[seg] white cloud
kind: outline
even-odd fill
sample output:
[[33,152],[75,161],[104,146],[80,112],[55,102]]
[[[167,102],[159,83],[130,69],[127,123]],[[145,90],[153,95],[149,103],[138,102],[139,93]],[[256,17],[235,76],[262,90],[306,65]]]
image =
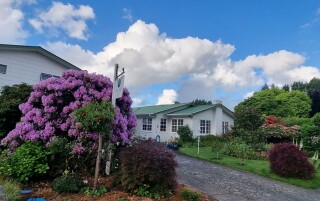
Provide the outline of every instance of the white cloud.
[[132,11],[127,8],[123,8],[123,14],[122,18],[127,20],[131,22],[132,22],[133,18],[133,17],[131,12]]
[[143,101],[143,99],[137,98],[132,98],[133,104],[136,105],[140,105]]
[[303,66],[305,59],[302,55],[284,50],[277,51],[266,55],[251,55],[242,60],[237,61],[233,61],[230,57],[235,49],[234,45],[226,44],[220,41],[213,42],[206,39],[201,39],[193,37],[189,37],[178,39],[167,37],[165,33],[161,33],[155,24],[148,24],[138,19],[126,32],[118,32],[115,42],[109,44],[100,51],[96,53],[84,50],[80,46],[67,44],[61,42],[49,43],[45,46],[50,50],[69,61],[92,72],[102,73],[110,77],[113,77],[113,67],[116,62],[127,70],[126,85],[131,89],[139,89],[156,84],[161,84],[175,81],[179,81],[181,87],[178,91],[179,95],[179,101],[189,101],[195,98],[213,99],[213,94],[214,88],[218,87],[230,90],[234,90],[243,89],[247,87],[261,86],[265,83],[273,83],[277,85],[289,84],[297,80],[307,81],[314,77],[320,77],[320,72],[318,68],[311,66]]
[[11,44],[23,44],[25,40],[28,36],[28,32],[23,29],[24,14],[20,8],[21,4],[30,4],[35,2],[36,1],[26,0],[1,0],[0,3],[0,31],[0,43]]
[[177,96],[178,96],[176,91],[172,89],[164,89],[162,94],[158,97],[158,101],[157,101],[156,105],[168,104],[172,104],[177,100]]
[[243,98],[246,99],[252,97],[254,93],[254,91],[250,92],[249,92],[245,94]]
[[66,32],[69,37],[83,40],[87,40],[88,36],[86,32],[88,28],[87,25],[87,21],[95,19],[95,15],[92,7],[85,5],[81,5],[77,8],[70,4],[64,4],[60,2],[53,2],[51,7],[47,10],[40,12],[37,18],[29,19],[29,23],[40,33],[42,33],[44,28],[48,28],[50,30],[57,31],[61,30]]

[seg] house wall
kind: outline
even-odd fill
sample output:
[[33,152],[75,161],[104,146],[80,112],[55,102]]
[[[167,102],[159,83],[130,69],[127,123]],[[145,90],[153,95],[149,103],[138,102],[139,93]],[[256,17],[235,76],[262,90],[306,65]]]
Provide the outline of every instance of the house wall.
[[[228,115],[227,113],[223,112],[222,115],[222,121],[224,122],[228,122],[229,128],[227,129],[231,129],[234,124],[234,118]],[[222,125],[221,128],[222,130]]]
[[210,133],[208,134],[214,134],[215,129],[216,129],[215,121],[216,117],[215,115],[216,108],[212,109],[197,113],[198,114],[193,115],[192,122],[193,120],[193,136],[196,137],[200,135],[208,135],[206,134],[201,134],[200,131],[200,120],[207,120],[211,121]]
[[39,82],[41,73],[52,74],[52,75],[61,76],[62,72],[68,68],[62,66],[56,62],[36,52],[18,51],[0,50],[0,64],[7,65],[7,69],[6,74],[0,74],[0,88],[5,85],[19,84],[23,82],[33,85]]
[[[155,139],[158,134],[161,142],[165,142],[170,140],[174,138],[178,138],[178,134],[176,132],[172,132],[172,118],[179,119],[183,119],[184,125],[188,125],[193,132],[193,136],[196,137],[200,135],[208,135],[206,134],[200,134],[200,120],[210,120],[211,122],[210,134],[218,135],[222,135],[222,122],[229,122],[229,126],[234,124],[233,118],[223,111],[219,106],[215,108],[211,109],[195,114],[192,116],[187,116],[167,117],[166,115],[168,111],[162,113],[158,113],[155,117],[152,117],[152,131],[142,131],[142,121],[143,117],[138,117],[138,124],[136,128],[136,134],[146,138],[150,138],[150,137]],[[160,131],[160,124],[161,118],[167,118],[167,123],[166,132]]]

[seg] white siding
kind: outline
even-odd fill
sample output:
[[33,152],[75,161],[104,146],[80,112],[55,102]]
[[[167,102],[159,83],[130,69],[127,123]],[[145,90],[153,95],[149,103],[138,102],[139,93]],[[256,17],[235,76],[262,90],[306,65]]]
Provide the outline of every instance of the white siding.
[[56,62],[36,52],[18,51],[0,50],[0,64],[7,65],[7,70],[6,74],[0,74],[0,88],[5,85],[19,84],[23,82],[30,84],[35,84],[39,82],[41,73],[52,74],[60,77],[63,71],[67,70],[67,68],[62,66]]
[[[223,112],[222,115],[222,121],[224,122],[228,122],[229,128],[230,129],[234,124],[234,118],[228,115],[227,113]],[[221,127],[222,129],[222,126]]]
[[198,113],[193,116],[193,136],[195,137],[201,135],[208,135],[206,134],[201,134],[200,131],[200,120],[207,120],[211,121],[210,133],[208,134],[215,134],[215,115],[215,109],[211,109],[201,112]]

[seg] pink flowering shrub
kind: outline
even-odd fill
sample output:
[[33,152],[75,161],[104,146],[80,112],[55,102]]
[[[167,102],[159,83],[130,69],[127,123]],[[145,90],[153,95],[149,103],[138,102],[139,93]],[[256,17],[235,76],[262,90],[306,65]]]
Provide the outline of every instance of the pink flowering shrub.
[[[73,152],[80,153],[91,148],[97,147],[96,142],[98,138],[98,133],[81,131],[73,120],[72,113],[75,110],[91,102],[111,101],[112,91],[113,84],[110,79],[102,75],[90,74],[86,71],[67,70],[63,74],[61,78],[50,78],[34,85],[33,89],[27,102],[20,105],[19,107],[22,113],[22,122],[17,124],[15,129],[10,132],[1,142],[1,145],[8,146],[12,151],[21,144],[26,141],[39,141],[47,146],[55,139],[63,138],[74,143]],[[114,142],[129,143],[136,125],[136,118],[131,107],[132,102],[127,89],[124,89],[123,96],[117,100],[115,110],[115,116],[113,120],[112,127],[113,132],[109,138]]]

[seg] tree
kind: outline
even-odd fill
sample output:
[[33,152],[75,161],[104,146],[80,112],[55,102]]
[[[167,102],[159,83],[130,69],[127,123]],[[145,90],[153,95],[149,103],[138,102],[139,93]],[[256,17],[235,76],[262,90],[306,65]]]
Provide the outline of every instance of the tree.
[[275,88],[273,89],[268,89],[254,93],[252,97],[249,98],[238,104],[235,108],[235,110],[241,109],[245,107],[251,106],[256,108],[260,110],[262,113],[266,115],[275,114],[277,111],[278,102],[275,100],[276,96],[280,94],[285,92],[285,91]]
[[20,119],[22,114],[20,110],[19,109],[19,105],[27,101],[28,98],[32,90],[32,86],[25,83],[11,86],[3,86],[1,91],[0,98],[0,139],[10,132],[11,130],[15,128],[16,123],[21,120]]
[[102,148],[102,140],[104,136],[109,137],[113,119],[114,117],[114,108],[110,102],[103,101],[100,103],[90,103],[83,107],[76,110],[74,113],[76,125],[79,130],[87,132],[97,132],[99,135],[98,147],[97,154],[95,171],[94,182],[94,191],[97,186],[98,177],[99,173],[101,156]]
[[308,95],[304,92],[294,90],[294,91],[284,93],[280,94],[276,97],[276,99],[279,104],[277,108],[277,113],[274,113],[277,115],[283,117],[309,117],[309,113],[311,110],[311,101]]
[[249,107],[244,107],[235,111],[235,127],[236,129],[239,128],[251,131],[255,131],[256,130],[263,124],[263,120],[261,111],[258,109],[252,106],[247,106]]
[[177,132],[178,136],[179,134],[179,142],[183,143],[187,142],[191,142],[193,140],[193,136],[192,132],[189,127],[190,126],[187,125],[179,127],[178,131]]
[[260,91],[266,90],[270,88],[269,87],[267,83],[265,83],[262,87]]
[[[28,101],[20,106],[21,111],[23,115],[22,122],[17,124],[15,129],[10,132],[1,142],[2,145],[7,146],[13,150],[22,143],[26,141],[38,141],[47,146],[56,139],[65,139],[73,143],[72,154],[79,154],[96,148],[96,142],[99,136],[96,132],[84,132],[79,130],[72,117],[73,111],[92,102],[111,101],[112,91],[112,83],[110,79],[102,75],[90,74],[86,71],[67,70],[63,73],[61,78],[50,78],[35,85]],[[129,143],[134,132],[134,128],[136,124],[136,118],[131,107],[132,102],[127,89],[124,89],[122,97],[116,100],[115,115],[112,126],[113,131],[109,139],[113,142],[120,142],[124,144]]]
[[265,115],[274,115],[282,117],[308,117],[311,105],[311,101],[306,93],[298,91],[292,91],[288,92],[277,88],[271,88],[273,89],[268,89],[254,93],[252,97],[249,98],[238,104],[235,108],[236,111],[245,107],[252,106],[258,109]]
[[293,82],[292,86],[291,84],[291,89],[294,90],[305,91],[306,93],[307,89],[307,83],[304,83],[300,81],[296,81],[298,82]]
[[202,99],[196,99],[191,102],[193,105],[209,105],[213,103],[211,101],[207,101]]
[[289,92],[290,90],[290,86],[287,84],[285,84],[282,88],[282,90]]

